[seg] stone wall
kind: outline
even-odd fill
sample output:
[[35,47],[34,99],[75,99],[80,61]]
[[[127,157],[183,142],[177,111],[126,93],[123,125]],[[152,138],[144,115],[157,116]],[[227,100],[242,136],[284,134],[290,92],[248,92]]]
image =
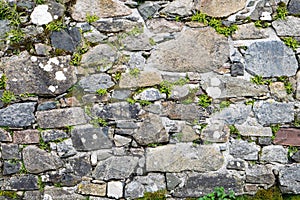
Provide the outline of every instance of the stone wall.
[[284,194],[300,194],[300,146],[299,114],[300,78],[298,71],[300,50],[297,45],[300,41],[300,0],[214,0],[135,1],[127,0],[69,0],[47,1],[15,0],[8,3],[1,1],[0,40],[1,55],[0,108],[1,175],[0,187],[3,195],[10,196],[17,195],[19,199],[134,199],[143,196],[147,192],[166,190],[169,199],[183,199],[189,197],[199,197],[211,192],[219,185],[238,194],[254,194],[261,188],[267,189],[276,184]]

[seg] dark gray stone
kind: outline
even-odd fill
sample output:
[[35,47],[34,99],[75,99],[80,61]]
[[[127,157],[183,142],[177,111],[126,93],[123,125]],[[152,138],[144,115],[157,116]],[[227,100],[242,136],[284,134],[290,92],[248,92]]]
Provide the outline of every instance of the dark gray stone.
[[74,146],[76,150],[81,151],[86,151],[103,149],[107,149],[112,147],[112,143],[108,137],[108,134],[109,128],[103,127],[105,128],[96,128],[91,125],[84,125],[80,126],[77,126],[72,129],[71,134],[72,141]]
[[244,74],[244,67],[243,63],[239,62],[236,62],[231,65],[231,69],[230,73],[231,71],[231,76],[235,77],[238,76],[243,76]]
[[57,16],[58,18],[63,16],[65,11],[65,9],[64,5],[58,2],[54,1],[49,1],[49,5],[48,3],[49,8],[48,10],[52,15],[53,16]]
[[65,140],[61,142],[57,143],[57,152],[60,157],[63,158],[69,157],[75,155],[77,152],[74,147],[71,139],[72,138]]
[[117,125],[116,126],[117,128],[126,129],[137,129],[139,126],[133,121],[127,120],[129,121],[121,120],[123,121],[119,120],[121,121],[117,121]]
[[173,190],[182,182],[178,177],[171,173],[166,173],[166,179],[167,189],[169,190]]
[[30,174],[28,175],[22,175],[11,177],[6,181],[2,188],[4,190],[23,190],[21,191],[28,190],[38,190],[38,183],[37,185],[38,180],[36,176]]
[[112,87],[115,85],[111,78],[112,77],[108,75],[103,73],[100,74],[95,74],[82,78],[79,82],[79,86],[86,92],[90,92],[94,93],[99,89],[107,89]]
[[288,9],[289,14],[296,15],[300,15],[300,0],[291,0],[288,5],[287,7]]
[[258,144],[262,146],[264,146],[271,145],[273,141],[271,137],[259,137],[258,140]]
[[57,107],[57,102],[51,101],[49,102],[44,102],[38,105],[37,110],[38,111],[43,111],[47,110],[56,109]]
[[24,127],[29,126],[35,122],[35,117],[33,113],[34,112],[36,103],[32,102],[28,103],[18,103],[14,104],[2,109],[0,109],[0,126],[19,127]]
[[63,139],[68,138],[68,136],[66,132],[62,130],[58,130],[52,129],[54,130],[46,130],[41,132],[41,136],[44,142],[56,141],[59,140]]
[[135,104],[133,105],[126,102],[120,102],[118,103],[113,103],[106,105],[105,105],[103,109],[97,108],[95,108],[95,111],[94,111],[98,117],[105,119],[118,120],[126,120],[138,118],[137,117],[140,110],[138,106]]
[[292,165],[287,165],[282,167],[279,172],[279,178],[280,188],[283,193],[288,193],[299,194],[300,192],[300,187],[299,183],[300,179],[300,164],[290,164]]
[[52,46],[55,48],[60,49],[71,52],[75,52],[76,48],[77,48],[81,41],[81,35],[79,29],[80,28],[71,28],[69,29],[63,29],[59,31],[55,31],[51,33],[50,37]]
[[294,119],[294,103],[269,102],[261,101],[259,101],[254,103],[253,110],[257,119],[260,124],[265,125],[275,124],[286,123],[292,122]]
[[18,145],[16,144],[1,144],[2,156],[2,158],[7,160],[12,159],[19,159],[21,158]]
[[125,31],[129,31],[134,28],[142,28],[143,26],[144,25],[140,22],[133,21],[125,19],[102,19],[95,22],[93,23],[93,27],[94,26],[101,32],[108,32],[106,33],[116,32],[114,33]]
[[260,151],[260,147],[254,143],[248,143],[247,141],[239,140],[233,140],[230,145],[229,148],[229,154],[236,158],[240,158],[246,160],[258,160],[258,152]]
[[18,172],[19,172],[21,165],[21,163],[19,162],[14,162],[16,163],[13,162],[5,161],[3,167],[3,175],[9,175],[14,174]]
[[300,151],[298,150],[297,152],[293,154],[292,159],[297,162],[300,163]]
[[49,178],[50,182],[55,183],[53,184],[57,183],[62,184],[60,185],[70,187],[74,186],[80,182],[81,182],[81,176],[79,176],[69,173],[57,173],[53,174],[49,174]]
[[273,185],[275,182],[275,177],[272,171],[272,166],[270,165],[253,165],[255,166],[251,166],[247,169],[246,170],[246,181],[247,183],[262,184]]
[[3,129],[0,128],[0,142],[12,142],[12,138],[11,134],[7,131]]
[[87,156],[83,157],[80,157],[72,159],[69,160],[70,166],[72,167],[74,174],[82,177],[83,176],[89,175],[91,172],[92,168],[89,157]]
[[256,42],[250,45],[247,50],[245,54],[245,67],[248,72],[254,75],[260,75],[264,77],[289,76],[293,76],[296,74],[298,67],[298,63],[296,59],[295,55],[292,49],[286,46],[283,42],[279,41],[268,41],[266,42]]
[[153,17],[155,13],[159,10],[161,6],[158,4],[154,2],[146,2],[142,4],[138,7],[138,10],[143,18],[144,20],[148,20],[148,19]]

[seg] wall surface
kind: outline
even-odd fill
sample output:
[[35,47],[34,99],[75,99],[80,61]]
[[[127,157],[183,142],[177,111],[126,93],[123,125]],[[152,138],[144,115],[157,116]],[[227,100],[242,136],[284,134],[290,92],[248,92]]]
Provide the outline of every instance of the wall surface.
[[300,0],[294,0],[207,0],[141,1],[123,0],[35,0],[15,0],[8,3],[0,1],[0,76],[0,126],[1,158],[0,199],[12,198],[33,200],[68,199],[133,199],[144,196],[145,192],[165,191],[168,199],[184,199],[190,197],[200,197],[213,191],[214,187],[224,187],[226,191],[232,190],[237,194],[255,194],[258,190],[278,186],[283,194],[300,194],[300,118],[300,75],[298,71],[300,59]]

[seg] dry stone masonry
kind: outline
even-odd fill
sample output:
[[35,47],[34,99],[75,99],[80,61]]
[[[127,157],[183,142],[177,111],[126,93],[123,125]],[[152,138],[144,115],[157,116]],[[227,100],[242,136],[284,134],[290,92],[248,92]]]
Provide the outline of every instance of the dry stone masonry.
[[0,0],[0,180],[1,200],[13,197],[26,200],[85,199],[97,200],[112,199],[137,199],[149,192],[164,191],[168,199],[182,199],[203,196],[213,191],[214,187],[224,187],[226,191],[233,190],[236,195],[254,194],[260,189],[267,189],[275,185],[284,194],[300,195],[300,47],[300,0],[197,0],[149,1],[121,0]]

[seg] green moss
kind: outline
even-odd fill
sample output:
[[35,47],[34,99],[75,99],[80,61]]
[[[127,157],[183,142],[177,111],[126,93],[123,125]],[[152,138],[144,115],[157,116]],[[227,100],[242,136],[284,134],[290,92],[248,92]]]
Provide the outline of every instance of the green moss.
[[90,15],[88,12],[86,16],[86,21],[89,23],[97,22],[96,21],[100,18],[96,15]]
[[97,117],[93,118],[90,122],[94,127],[99,127],[99,125],[103,127],[104,127],[108,126],[108,122],[104,119],[99,117]]
[[279,19],[284,20],[288,14],[288,11],[285,3],[281,2],[278,4],[278,8],[276,10],[276,14],[274,18],[275,20]]
[[258,85],[268,85],[272,82],[271,81],[270,79],[265,79],[261,76],[260,75],[256,75],[250,79],[251,82]]
[[64,28],[66,28],[66,27],[62,19],[58,20],[53,21],[46,25],[46,30],[51,31],[59,31]]
[[167,191],[165,190],[158,190],[160,191],[152,192],[148,192],[144,193],[144,197],[140,198],[137,199],[139,200],[163,200],[167,199],[165,195],[166,195]]
[[0,79],[0,89],[6,89],[6,86],[7,78],[5,74],[2,74],[1,78]]
[[253,196],[247,195],[239,196],[235,199],[240,200],[283,200],[283,198],[280,189],[277,187],[272,187],[267,190],[260,190]]
[[3,92],[1,99],[0,99],[3,103],[8,104],[12,101],[16,100],[16,98],[13,92],[7,90]]
[[229,101],[222,101],[220,104],[220,109],[223,109],[230,106],[231,102]]
[[139,77],[138,76],[140,73],[140,69],[136,67],[131,69],[130,68],[129,73],[130,75],[135,77]]
[[106,95],[108,93],[107,89],[106,89],[101,88],[97,90],[96,93],[101,96]]
[[287,46],[291,48],[295,51],[299,46],[299,44],[297,40],[292,37],[286,37],[281,39],[283,40],[283,41]]
[[14,199],[17,199],[18,197],[17,192],[15,191],[6,191],[0,190],[0,196],[6,197]]
[[196,21],[202,23],[206,25],[209,23],[208,19],[209,19],[207,15],[203,13],[199,12],[196,12],[191,18],[192,21]]
[[203,106],[201,107],[207,108],[210,104],[211,106],[212,100],[212,98],[205,94],[203,94],[199,96],[198,105]]
[[229,128],[231,136],[232,135],[236,135],[237,137],[237,139],[241,139],[241,136],[239,131],[234,125],[230,125],[228,126]]
[[260,28],[266,28],[270,26],[270,24],[269,23],[265,21],[258,20],[254,22],[255,27]]

